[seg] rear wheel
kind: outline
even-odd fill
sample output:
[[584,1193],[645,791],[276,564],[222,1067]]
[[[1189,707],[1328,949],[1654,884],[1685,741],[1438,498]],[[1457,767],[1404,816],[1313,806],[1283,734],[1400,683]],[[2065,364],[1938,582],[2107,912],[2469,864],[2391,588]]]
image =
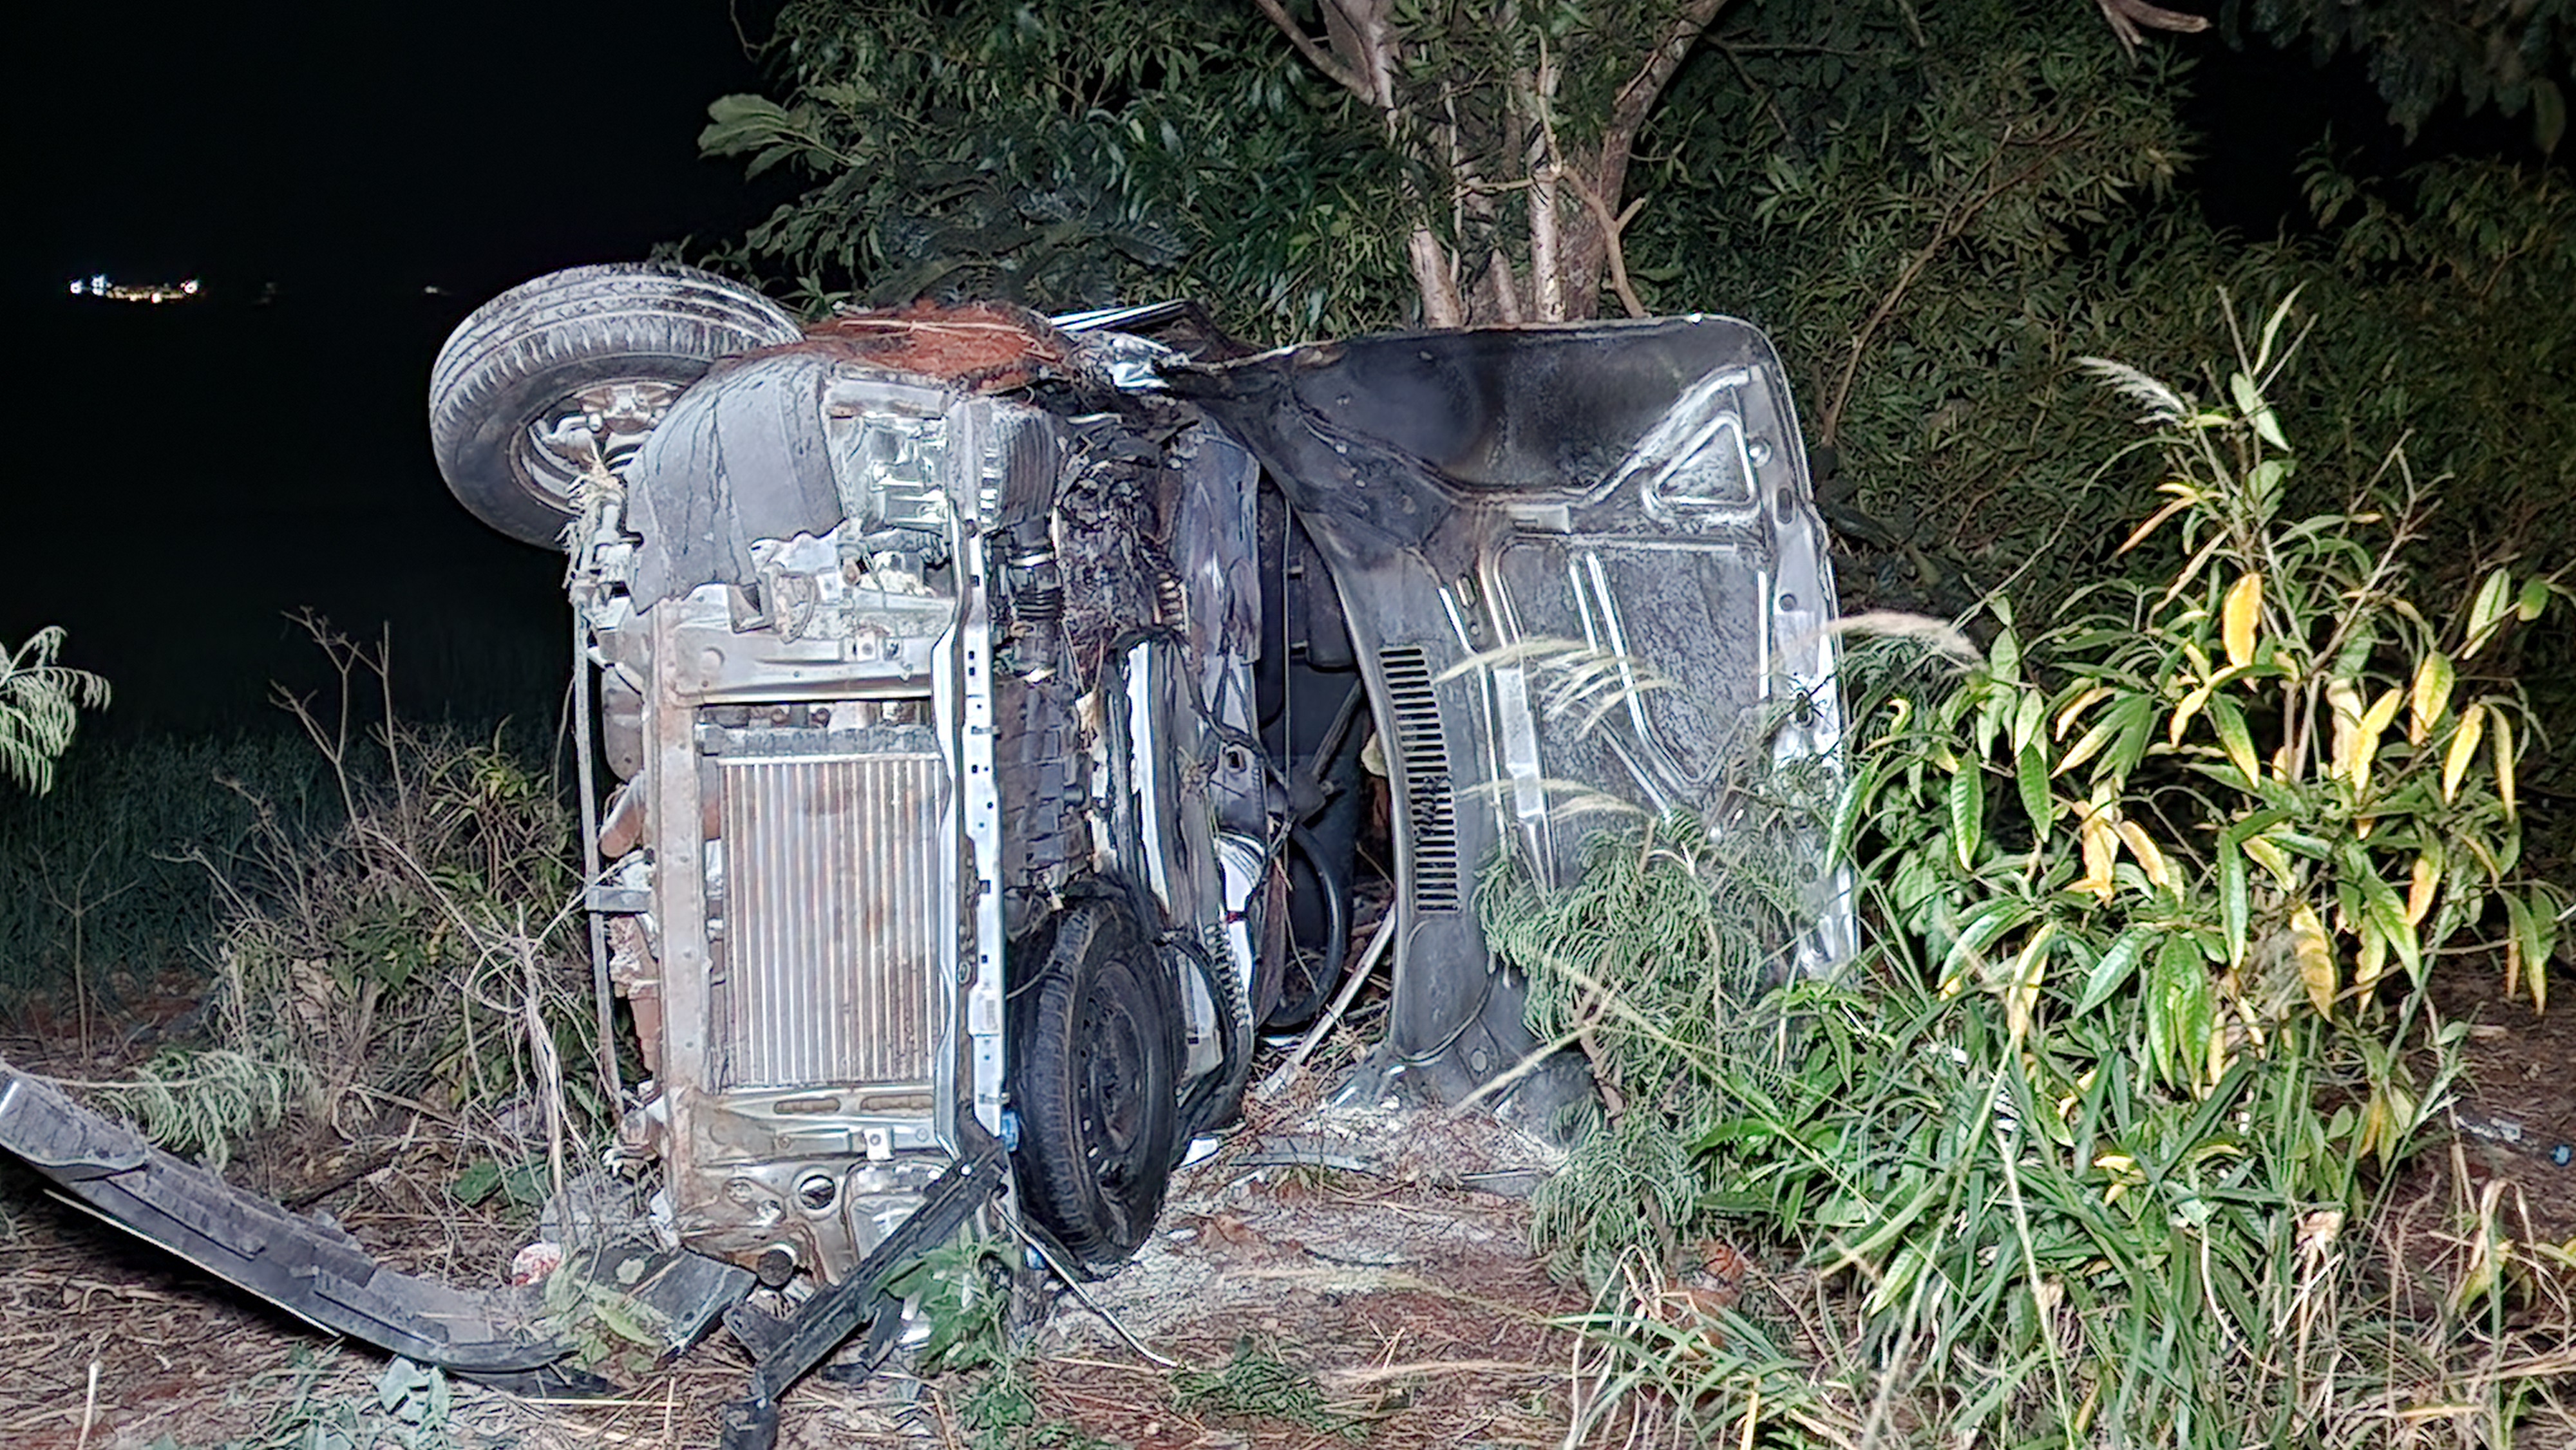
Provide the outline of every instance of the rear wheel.
[[483,523],[524,542],[553,546],[577,511],[577,491],[591,455],[613,470],[635,449],[672,400],[721,357],[800,340],[796,319],[751,288],[710,273],[662,262],[579,267],[548,274],[509,290],[477,309],[449,336],[434,366],[429,405],[433,453],[451,490]]
[[1021,1131],[1015,1155],[1023,1205],[1082,1266],[1100,1270],[1123,1260],[1145,1241],[1160,1211],[1175,1153],[1179,1014],[1170,975],[1125,912],[1106,900],[1079,903],[1060,913],[1039,967],[1020,987],[1012,1088]]

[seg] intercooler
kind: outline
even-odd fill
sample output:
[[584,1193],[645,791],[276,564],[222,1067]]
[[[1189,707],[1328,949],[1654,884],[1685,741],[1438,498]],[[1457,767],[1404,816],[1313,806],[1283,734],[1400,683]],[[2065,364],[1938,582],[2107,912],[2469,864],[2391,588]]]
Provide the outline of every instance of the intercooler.
[[937,1034],[933,992],[942,977],[941,941],[955,939],[954,913],[945,904],[940,828],[944,773],[939,755],[926,753],[730,758],[720,760],[724,854],[724,1049],[721,1072],[725,1089],[929,1083]]

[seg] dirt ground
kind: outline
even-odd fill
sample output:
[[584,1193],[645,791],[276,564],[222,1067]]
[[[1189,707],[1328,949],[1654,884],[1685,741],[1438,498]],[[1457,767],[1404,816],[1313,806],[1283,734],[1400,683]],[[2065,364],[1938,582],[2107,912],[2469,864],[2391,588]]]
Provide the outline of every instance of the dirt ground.
[[2576,1003],[2562,1003],[2550,1012],[2536,1012],[2527,997],[2505,998],[2502,978],[2487,961],[2475,961],[2438,970],[2433,982],[2435,1002],[2445,1017],[2470,1024],[2462,1083],[2457,1086],[2455,1112],[2472,1201],[2490,1181],[2506,1186],[2501,1201],[2509,1225],[2524,1227],[2516,1236],[2531,1242],[2576,1243]]
[[[1528,1255],[1527,1189],[1552,1161],[1546,1146],[1483,1117],[1319,1103],[1332,1068],[1304,1075],[1208,1158],[1180,1171],[1156,1237],[1127,1269],[1078,1291],[1060,1290],[1034,1333],[1031,1388],[1038,1420],[1136,1450],[1318,1450],[1322,1447],[1560,1446],[1583,1379],[1576,1338],[1559,1322],[1587,1306]],[[0,1446],[69,1450],[405,1444],[378,1407],[386,1362],[370,1350],[336,1343],[43,1195],[25,1170],[0,1164]],[[2554,1158],[2576,1135],[2576,1007],[2537,1015],[2486,976],[2461,970],[2436,983],[2444,1012],[2473,1024],[2457,1109],[2461,1152],[2426,1154],[2435,1178],[2463,1164],[2469,1197],[2494,1180],[2518,1237],[2552,1243],[2576,1239],[2576,1168]],[[469,1282],[497,1277],[529,1230],[457,1212],[444,1193],[455,1172],[434,1135],[414,1126],[350,1144],[274,1147],[235,1176],[308,1207],[322,1208],[391,1261]],[[676,1363],[641,1374],[614,1400],[542,1403],[459,1384],[438,1446],[695,1447],[713,1445],[721,1407],[741,1391],[749,1362],[721,1332]],[[932,1388],[882,1375],[857,1387],[810,1378],[787,1401],[782,1446],[969,1445],[951,1381]],[[1298,1369],[1302,1411],[1230,1413],[1220,1397],[1185,1395],[1192,1371],[1214,1371],[1243,1353]],[[35,1039],[9,1038],[0,1053],[65,1076],[94,1076],[113,1062],[67,1063]]]
[[[1264,1450],[1314,1446],[1557,1446],[1565,1438],[1575,1337],[1549,1321],[1587,1307],[1529,1256],[1526,1193],[1553,1161],[1545,1146],[1480,1115],[1327,1108],[1314,1100],[1328,1079],[1315,1071],[1177,1177],[1155,1238],[1126,1269],[1075,1292],[1059,1288],[1033,1332],[1032,1386],[1040,1419],[1139,1450]],[[403,1443],[376,1406],[387,1363],[370,1349],[338,1343],[43,1194],[32,1173],[0,1165],[0,1445],[42,1450],[308,1446],[315,1431],[358,1431],[356,1450]],[[332,1147],[272,1142],[231,1176],[300,1206],[323,1209],[389,1262],[470,1282],[494,1280],[531,1231],[458,1211],[443,1196],[456,1171],[432,1132],[387,1135]],[[723,1405],[742,1391],[749,1360],[721,1331],[676,1363],[643,1373],[615,1400],[539,1403],[460,1383],[445,1414],[446,1444],[463,1447],[711,1446]],[[788,1398],[780,1443],[787,1447],[969,1444],[950,1381],[932,1388],[885,1375],[855,1387],[811,1377]],[[1302,1412],[1230,1414],[1224,1399],[1182,1395],[1190,1373],[1218,1371],[1241,1353],[1298,1369]],[[111,1050],[75,1065],[25,1038],[0,1040],[11,1060],[67,1077],[111,1074]]]

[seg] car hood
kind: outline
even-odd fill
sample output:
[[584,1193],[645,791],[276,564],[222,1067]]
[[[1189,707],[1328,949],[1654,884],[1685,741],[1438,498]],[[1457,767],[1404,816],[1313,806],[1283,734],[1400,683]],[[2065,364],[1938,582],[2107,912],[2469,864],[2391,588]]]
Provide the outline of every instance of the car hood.
[[[1167,373],[1167,380],[1251,449],[1273,473],[1328,562],[1368,685],[1395,799],[1402,917],[1387,1056],[1447,1098],[1502,1071],[1535,1046],[1521,1019],[1523,985],[1491,960],[1472,910],[1479,876],[1509,852],[1548,884],[1569,878],[1606,802],[1692,814],[1718,832],[1744,817],[1736,766],[1750,750],[1835,772],[1841,735],[1831,572],[1784,372],[1766,337],[1740,320],[1694,316],[1639,321],[1376,336]],[[1811,929],[1784,947],[1781,975],[1824,973],[1851,952],[1849,893],[1814,831]]]

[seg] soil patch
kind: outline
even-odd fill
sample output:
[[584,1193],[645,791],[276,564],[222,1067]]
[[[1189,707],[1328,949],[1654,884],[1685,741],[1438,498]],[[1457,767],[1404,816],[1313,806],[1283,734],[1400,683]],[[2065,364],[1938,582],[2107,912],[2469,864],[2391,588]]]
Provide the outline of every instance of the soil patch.
[[2551,1012],[2536,1011],[2527,997],[2506,997],[2502,976],[2490,958],[2473,958],[2439,967],[2432,980],[2434,1002],[2445,1017],[2470,1023],[2454,1114],[2467,1175],[2466,1198],[2473,1203],[2489,1183],[2504,1184],[2501,1206],[2514,1237],[2559,1244],[2576,1243],[2576,1004],[2561,1003]]

